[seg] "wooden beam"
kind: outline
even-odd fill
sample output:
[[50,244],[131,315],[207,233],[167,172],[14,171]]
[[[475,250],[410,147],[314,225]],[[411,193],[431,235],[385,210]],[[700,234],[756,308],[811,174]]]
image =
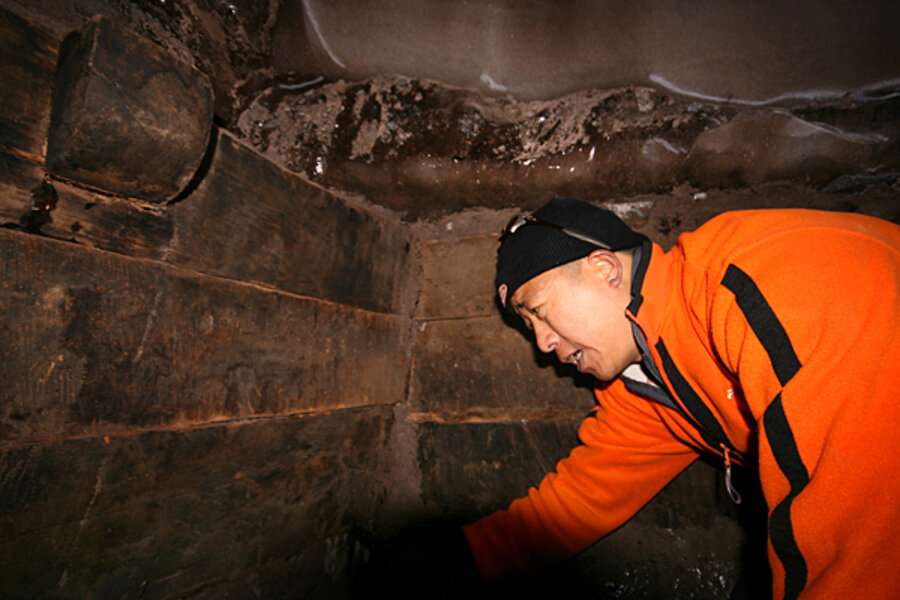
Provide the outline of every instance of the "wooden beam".
[[278,418],[236,426],[217,426],[187,431],[160,431],[132,437],[71,441],[51,447],[34,447],[0,453],[0,598],[97,597],[174,599],[186,597],[196,586],[207,585],[224,593],[216,597],[252,597],[240,592],[254,588],[291,590],[291,597],[306,597],[304,591],[345,583],[351,542],[344,532],[352,525],[371,528],[388,484],[387,440],[392,417],[389,406],[338,411],[300,418]]
[[[130,256],[166,261],[185,268],[225,278],[252,281],[260,285],[385,312],[402,312],[410,305],[411,257],[408,228],[395,219],[355,206],[274,165],[227,132],[219,132],[202,181],[186,199],[168,206],[105,195],[57,181],[52,182],[59,199],[38,231],[43,235]],[[0,10],[0,73],[16,83],[0,99],[0,226],[19,230],[33,208],[33,190],[40,190],[44,180],[43,151],[49,119],[56,51],[54,39],[9,13]]]
[[0,152],[15,151],[17,156],[25,162],[42,163],[47,130],[49,125],[49,103],[42,100],[49,99],[53,86],[53,74],[55,69],[57,43],[52,36],[30,25],[16,15],[0,8],[0,79],[3,83],[3,91],[0,95]]
[[399,312],[410,302],[406,295],[412,261],[408,230],[399,220],[376,216],[362,208],[354,207],[267,160],[226,132],[220,132],[209,173],[193,194],[170,208],[175,223],[175,237],[165,259],[170,263],[184,265],[201,272],[268,285],[281,289],[381,311]]
[[211,131],[213,112],[212,90],[206,76],[192,66],[165,52],[161,47],[105,18],[96,17],[81,31],[70,34],[63,42],[55,82],[46,163],[50,174],[87,187],[114,194],[161,202],[174,198],[184,190],[199,168]]
[[406,326],[402,318],[205,275],[21,233],[0,230],[0,348],[6,349],[0,370],[0,449],[72,437],[111,434],[134,428],[183,427],[220,420],[399,402],[403,398]]

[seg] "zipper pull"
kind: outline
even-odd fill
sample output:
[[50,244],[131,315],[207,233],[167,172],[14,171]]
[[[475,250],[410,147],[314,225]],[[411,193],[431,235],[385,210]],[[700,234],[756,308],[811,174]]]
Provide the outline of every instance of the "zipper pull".
[[741,504],[742,498],[732,481],[732,462],[729,448],[724,443],[720,443],[720,446],[723,452],[725,471],[725,485],[728,495],[735,504]]

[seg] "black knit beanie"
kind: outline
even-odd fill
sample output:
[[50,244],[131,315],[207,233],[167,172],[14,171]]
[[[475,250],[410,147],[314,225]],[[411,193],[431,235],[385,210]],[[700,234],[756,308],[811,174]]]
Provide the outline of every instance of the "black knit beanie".
[[[495,290],[505,283],[507,287],[504,308],[511,310],[511,299],[517,289],[531,279],[544,272],[586,256],[598,247],[569,235],[554,227],[528,221],[510,234],[505,234],[498,250],[497,271]],[[574,198],[556,198],[531,214],[538,219],[591,237],[608,245],[610,250],[616,251],[639,247],[647,238],[631,229],[613,212]]]

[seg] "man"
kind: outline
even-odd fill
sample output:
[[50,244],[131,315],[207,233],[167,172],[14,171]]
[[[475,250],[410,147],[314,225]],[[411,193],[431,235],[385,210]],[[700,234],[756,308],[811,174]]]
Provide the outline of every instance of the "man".
[[756,467],[769,510],[769,553],[775,598],[900,597],[900,380],[900,226],[866,216],[803,210],[742,211],[724,214],[682,237],[669,253],[629,228],[612,213],[576,199],[557,199],[509,226],[498,253],[497,288],[501,304],[521,317],[540,349],[596,377],[598,409],[580,426],[581,445],[525,497],[463,529],[478,572],[488,581],[530,571],[576,553],[629,519],[674,477],[702,454],[715,454],[724,465],[729,492],[737,499],[729,474],[732,462]]

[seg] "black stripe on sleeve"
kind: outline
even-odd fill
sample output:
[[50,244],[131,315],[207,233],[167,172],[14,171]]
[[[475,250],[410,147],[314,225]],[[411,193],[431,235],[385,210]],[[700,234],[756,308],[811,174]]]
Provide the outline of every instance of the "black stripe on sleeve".
[[661,358],[663,369],[671,384],[677,397],[681,400],[687,410],[700,425],[698,429],[704,441],[717,450],[721,442],[725,444],[732,450],[736,450],[725,433],[721,425],[713,414],[677,368],[662,339],[655,344]]
[[734,293],[738,305],[756,336],[766,351],[779,382],[784,386],[796,373],[801,365],[785,330],[769,304],[751,277],[733,264],[728,266],[721,284]]
[[809,482],[809,474],[801,459],[794,436],[791,430],[784,411],[780,392],[766,410],[763,417],[765,433],[777,464],[790,484],[790,490],[786,497],[773,509],[770,519],[770,534],[774,550],[785,568],[785,600],[792,600],[797,598],[807,583],[808,571],[807,565],[795,539],[790,512],[793,500],[805,487]]

